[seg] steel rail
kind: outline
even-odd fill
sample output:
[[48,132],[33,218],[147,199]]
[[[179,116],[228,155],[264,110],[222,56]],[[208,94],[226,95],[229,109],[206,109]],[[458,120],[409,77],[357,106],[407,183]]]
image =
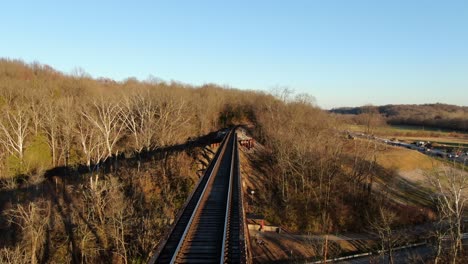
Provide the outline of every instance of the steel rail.
[[236,156],[235,154],[236,162],[237,188],[239,199],[238,205],[239,215],[239,220],[240,224],[239,231],[239,242],[241,247],[240,252],[241,256],[240,263],[251,263],[252,258],[250,248],[250,236],[248,226],[245,221],[244,197],[242,189],[242,176],[240,168],[240,163],[239,148],[236,148]]
[[231,161],[230,172],[229,179],[228,192],[226,200],[226,206],[225,219],[223,235],[223,241],[221,251],[221,256],[220,263],[223,264],[225,261],[225,257],[226,259],[227,252],[225,252],[226,248],[226,243],[228,243],[228,230],[230,223],[229,219],[230,217],[230,211],[232,206],[231,204],[232,184],[234,176],[234,171],[235,149],[237,142],[236,133],[234,132],[232,136],[234,137],[232,148]]
[[176,260],[180,250],[182,246],[185,241],[186,236],[190,229],[196,214],[199,213],[199,206],[203,199],[207,188],[209,187],[212,180],[213,180],[213,176],[214,172],[218,173],[217,169],[219,164],[223,158],[231,135],[232,135],[233,131],[232,131],[227,135],[226,136],[226,144],[224,144],[223,148],[220,153],[213,169],[210,173],[210,175],[205,185],[201,194],[193,211],[189,221],[186,226],[183,234],[180,239],[177,247],[170,262],[171,264],[175,263]]
[[249,234],[245,221],[245,214],[243,202],[242,184],[237,134],[234,127],[224,138],[215,156],[201,180],[197,183],[197,187],[188,198],[176,221],[164,242],[158,249],[149,263],[251,263],[251,258],[249,244]]
[[[192,199],[198,199],[199,202],[202,195],[197,198],[195,196],[197,192],[200,185],[204,183],[203,190],[204,191],[217,167],[220,161],[225,150],[225,146],[227,145],[229,133],[223,139],[217,152],[214,157],[210,162],[205,173],[194,188],[192,192],[186,201],[184,205],[178,214],[172,226],[169,230],[165,235],[162,243],[158,247],[155,252],[155,253],[149,262],[151,264],[158,263],[158,259],[160,258],[162,253],[168,242],[168,241],[175,230],[188,206],[189,206]],[[205,175],[208,171],[209,175]],[[195,208],[192,213],[195,212]]]

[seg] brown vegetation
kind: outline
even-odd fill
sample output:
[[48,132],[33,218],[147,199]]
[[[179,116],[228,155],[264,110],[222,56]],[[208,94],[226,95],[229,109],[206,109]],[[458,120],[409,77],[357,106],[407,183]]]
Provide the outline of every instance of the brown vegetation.
[[209,85],[199,87],[151,80],[140,82],[131,78],[121,83],[105,80],[95,80],[84,74],[68,76],[40,64],[27,65],[19,61],[0,60],[0,208],[2,216],[0,222],[0,262],[16,263],[21,262],[100,263],[107,262],[125,263],[146,261],[197,181],[199,172],[209,162],[210,152],[205,146],[211,142],[196,139],[233,122],[246,122],[251,115],[250,106],[260,97],[272,97],[260,93],[246,92]]
[[340,108],[330,110],[334,113],[356,115],[356,121],[359,124],[365,124],[362,120],[367,120],[361,116],[368,114],[370,107],[374,113],[375,112],[379,114],[385,119],[388,124],[397,125],[411,125],[438,128],[461,131],[468,131],[468,107],[464,106],[458,106],[438,103],[436,104],[412,105],[388,105],[371,107],[367,106],[351,108]]
[[[221,128],[239,124],[251,124],[253,135],[267,148],[251,160],[253,166],[265,175],[258,198],[265,205],[258,209],[273,223],[284,224],[295,231],[327,233],[346,230],[366,230],[369,222],[382,220],[382,207],[397,212],[385,228],[394,228],[401,224],[425,221],[424,215],[404,207],[387,197],[382,189],[376,187],[376,178],[394,174],[377,163],[379,147],[371,141],[350,141],[343,136],[338,120],[315,106],[313,98],[307,95],[292,96],[288,89],[273,95],[257,92],[223,88],[212,84],[196,87],[174,82],[169,83],[152,79],[141,82],[131,78],[121,82],[92,78],[80,71],[71,77],[39,64],[27,65],[20,61],[0,60],[0,211],[0,261],[10,263],[26,262],[91,263],[140,263],[148,260],[169,225],[186,199],[212,154],[206,135]],[[369,111],[365,120],[370,131],[374,123],[375,112]],[[328,250],[322,250],[325,258]]]
[[[367,227],[369,219],[377,218],[381,204],[399,211],[404,210],[382,194],[382,190],[375,186],[376,178],[387,178],[394,175],[393,171],[382,167],[376,162],[380,151],[379,144],[371,141],[349,140],[336,128],[340,125],[325,113],[309,104],[293,100],[285,101],[278,101],[257,106],[265,109],[258,112],[257,118],[261,126],[255,133],[271,152],[267,151],[253,158],[254,166],[264,171],[266,178],[259,194],[259,198],[265,201],[264,214],[274,223],[284,225],[296,231],[324,233],[342,231],[361,231]],[[394,223],[398,224],[422,221],[424,217],[417,217],[418,211],[408,211],[410,216],[398,215],[399,219]]]

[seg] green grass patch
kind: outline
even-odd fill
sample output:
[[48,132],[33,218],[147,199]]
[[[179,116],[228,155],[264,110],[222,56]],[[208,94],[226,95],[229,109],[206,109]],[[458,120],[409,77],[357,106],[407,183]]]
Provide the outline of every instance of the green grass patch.
[[24,163],[26,166],[27,172],[33,172],[42,170],[46,169],[50,167],[52,163],[52,158],[51,151],[47,143],[47,139],[44,135],[40,135],[40,134],[33,137],[29,145],[26,149],[24,155]]
[[24,162],[21,162],[21,159],[16,156],[12,155],[9,155],[6,160],[7,174],[12,177],[17,175],[24,174],[27,172],[27,166],[25,166]]

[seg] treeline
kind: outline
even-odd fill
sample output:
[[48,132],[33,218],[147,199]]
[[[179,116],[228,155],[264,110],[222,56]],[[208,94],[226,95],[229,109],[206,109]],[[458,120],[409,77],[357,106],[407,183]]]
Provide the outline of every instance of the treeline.
[[154,79],[139,81],[131,78],[121,82],[104,79],[94,79],[81,71],[69,76],[42,64],[26,64],[20,61],[0,60],[0,263],[142,263],[148,261],[166,230],[186,199],[201,172],[209,161],[210,149],[203,146],[210,142],[200,142],[199,137],[233,124],[248,123],[253,119],[253,105],[263,100],[269,100],[274,97],[259,92],[241,91],[213,85],[194,86]]
[[[369,245],[367,251],[378,251],[389,259],[389,264],[394,262],[394,249],[400,246],[425,240],[436,248],[434,256],[428,258],[435,263],[465,263],[467,258],[462,246],[463,220],[466,198],[459,195],[459,191],[464,190],[468,187],[468,181],[462,165],[447,166],[446,170],[435,169],[427,173],[427,182],[432,189],[410,184],[402,188],[398,172],[378,165],[377,154],[386,150],[387,146],[373,140],[351,140],[344,136],[340,129],[342,121],[313,106],[313,101],[289,97],[282,94],[277,100],[267,101],[257,105],[256,116],[258,122],[256,133],[259,140],[267,146],[266,151],[253,159],[256,168],[267,177],[264,182],[254,182],[258,189],[255,193],[254,208],[258,207],[256,213],[263,213],[269,221],[287,228],[292,232],[325,234],[345,232],[368,232],[376,237],[377,245]],[[326,259],[340,256],[340,250],[333,247],[327,237],[312,242],[317,256]],[[379,120],[372,111],[366,111],[363,121],[370,127]],[[414,232],[414,225],[425,225],[427,229],[421,232]],[[433,190],[437,190],[437,195],[433,195]]]
[[296,231],[321,233],[338,232],[345,230],[361,231],[367,229],[369,223],[375,221],[381,208],[390,208],[395,212],[401,212],[393,224],[401,225],[424,221],[426,216],[417,212],[411,212],[394,204],[392,200],[374,189],[375,182],[382,177],[393,177],[393,171],[388,171],[377,165],[376,156],[382,148],[374,141],[349,141],[338,128],[341,126],[340,121],[313,105],[313,100],[283,96],[276,96],[283,99],[259,104],[256,117],[258,121],[257,138],[266,145],[271,152],[267,152],[254,163],[268,177],[260,188],[259,199],[263,201],[265,207],[263,213],[268,216],[270,221],[286,226]]
[[[258,195],[266,202],[262,211],[270,221],[290,226],[299,231],[324,232],[366,229],[369,222],[376,222],[384,209],[399,212],[401,208],[374,188],[375,177],[388,173],[376,164],[377,144],[370,142],[356,142],[352,144],[339,132],[339,120],[315,106],[314,98],[305,94],[294,96],[286,90],[268,94],[256,91],[243,91],[210,84],[199,87],[154,79],[139,81],[131,78],[121,82],[104,79],[93,79],[81,71],[69,76],[42,64],[26,64],[20,61],[0,60],[0,211],[0,262],[15,263],[29,262],[34,263],[142,263],[148,260],[196,182],[197,176],[209,160],[210,148],[191,146],[196,138],[230,125],[253,124],[255,137],[268,148],[256,163],[257,168],[264,169],[265,181]],[[419,221],[421,214],[414,210],[398,215],[391,224]],[[183,148],[174,148],[188,142]],[[47,170],[50,177],[43,178]],[[56,175],[53,168],[60,172]]]
[[201,135],[225,126],[234,121],[240,122],[251,117],[252,113],[248,106],[253,105],[257,98],[269,96],[258,93],[221,88],[215,85],[207,85],[196,87],[174,82],[168,83],[158,80],[149,80],[141,82],[131,78],[119,83],[104,79],[93,79],[82,73],[71,76],[62,74],[47,66],[38,64],[27,65],[18,61],[0,60],[0,178],[9,178],[20,175],[39,174],[50,167],[86,165],[91,169],[103,162],[120,155],[137,155],[163,147],[184,142],[187,138]]
[[366,106],[350,108],[338,108],[330,110],[331,113],[358,115],[364,114],[369,112],[369,108],[383,116],[388,124],[397,125],[412,125],[446,129],[461,131],[468,131],[468,106],[460,106],[437,103],[438,104],[408,105],[395,105],[373,106]]

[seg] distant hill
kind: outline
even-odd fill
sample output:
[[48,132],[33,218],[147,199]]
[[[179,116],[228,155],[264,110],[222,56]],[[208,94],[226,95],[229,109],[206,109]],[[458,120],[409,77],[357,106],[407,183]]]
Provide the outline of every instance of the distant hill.
[[457,130],[464,131],[468,131],[468,107],[464,106],[460,106],[437,103],[435,104],[409,105],[395,105],[373,106],[351,107],[336,108],[329,111],[333,113],[357,115],[365,113],[371,110],[379,113],[384,117],[385,117],[388,124],[399,125],[415,125]]

